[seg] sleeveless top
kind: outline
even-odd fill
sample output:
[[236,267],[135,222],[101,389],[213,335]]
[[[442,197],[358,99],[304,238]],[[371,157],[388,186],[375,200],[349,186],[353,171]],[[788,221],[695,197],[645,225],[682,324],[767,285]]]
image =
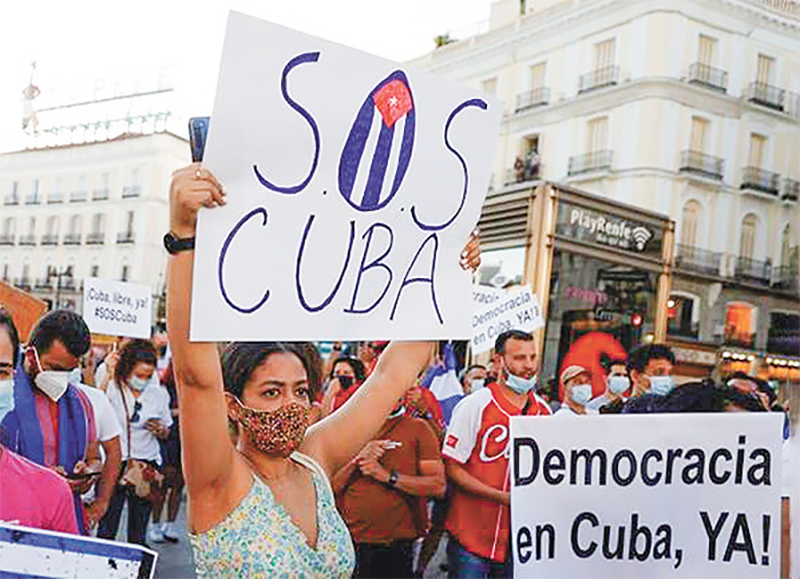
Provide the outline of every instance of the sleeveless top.
[[193,548],[197,577],[350,577],[354,571],[355,555],[348,529],[335,507],[334,497],[326,475],[319,465],[309,457],[296,452],[290,457],[311,471],[316,494],[318,535],[316,549],[310,548],[303,533],[293,522],[288,514],[274,498],[270,488],[254,473],[252,486],[243,500],[224,520],[211,529],[202,533],[191,533],[190,538]]

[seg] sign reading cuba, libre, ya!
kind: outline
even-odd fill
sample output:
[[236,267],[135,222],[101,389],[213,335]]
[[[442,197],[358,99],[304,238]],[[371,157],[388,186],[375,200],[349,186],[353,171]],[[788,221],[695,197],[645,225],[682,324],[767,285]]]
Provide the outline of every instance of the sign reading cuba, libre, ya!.
[[486,95],[357,51],[234,12],[230,13],[209,136],[204,161],[228,190],[228,205],[199,214],[193,289],[191,336],[193,340],[360,339],[470,338],[470,275],[459,268],[458,256],[478,218],[486,191],[502,107]]

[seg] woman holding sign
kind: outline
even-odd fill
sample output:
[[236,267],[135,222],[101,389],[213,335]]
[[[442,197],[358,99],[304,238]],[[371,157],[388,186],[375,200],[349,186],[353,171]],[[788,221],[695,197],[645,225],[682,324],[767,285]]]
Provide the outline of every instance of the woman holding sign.
[[[379,430],[397,402],[427,364],[433,349],[433,343],[393,343],[387,348],[369,379],[340,409],[307,429],[310,404],[306,363],[301,350],[291,343],[232,343],[220,362],[215,343],[189,342],[189,334],[193,260],[192,243],[180,240],[194,238],[198,208],[224,205],[224,193],[215,178],[198,163],[174,172],[171,188],[171,233],[168,293],[168,321],[179,400],[183,464],[190,501],[189,522],[198,575],[229,576],[272,575],[351,576],[355,559],[348,530],[335,508],[328,478],[349,461]],[[474,269],[479,263],[479,241],[474,235],[462,254],[462,267]],[[228,430],[229,421],[237,425],[238,443],[233,445]]]

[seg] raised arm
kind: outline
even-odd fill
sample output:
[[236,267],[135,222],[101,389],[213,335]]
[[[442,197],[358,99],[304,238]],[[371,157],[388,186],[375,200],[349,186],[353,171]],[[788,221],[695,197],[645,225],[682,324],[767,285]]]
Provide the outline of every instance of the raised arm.
[[[173,366],[178,395],[184,472],[189,493],[195,498],[198,494],[225,486],[231,476],[235,451],[229,436],[222,375],[216,344],[189,342],[190,311],[192,292],[193,251],[183,251],[169,257],[167,291],[167,316],[168,330],[173,356]],[[197,163],[174,172],[170,194],[170,221],[172,233],[179,238],[194,238],[197,212],[201,206],[211,207],[224,204],[222,191],[213,176]]]

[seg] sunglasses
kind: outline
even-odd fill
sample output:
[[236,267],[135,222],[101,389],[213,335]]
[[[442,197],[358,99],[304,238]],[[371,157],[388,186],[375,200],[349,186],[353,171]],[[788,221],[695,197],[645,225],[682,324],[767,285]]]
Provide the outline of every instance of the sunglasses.
[[132,416],[131,417],[131,422],[137,422],[140,418],[139,412],[142,410],[142,406],[141,402],[137,401],[136,401],[134,405],[134,411]]

